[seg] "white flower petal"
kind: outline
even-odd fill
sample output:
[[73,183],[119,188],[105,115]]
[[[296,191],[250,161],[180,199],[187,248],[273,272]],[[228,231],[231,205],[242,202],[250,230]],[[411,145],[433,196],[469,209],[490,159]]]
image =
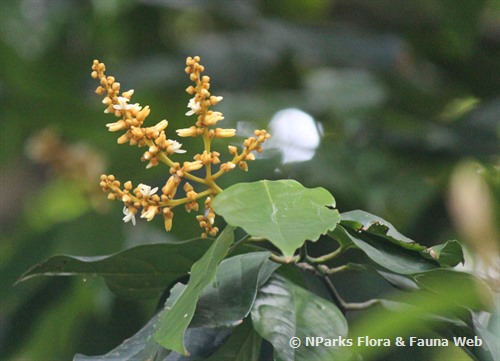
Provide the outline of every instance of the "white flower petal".
[[129,110],[134,109],[137,111],[141,110],[141,108],[139,104],[138,103],[132,104],[128,104],[129,100],[128,98],[122,97],[118,97],[118,104],[114,104],[113,107],[116,110]]
[[186,150],[181,149],[182,145],[182,144],[177,141],[169,139],[168,139],[171,143],[172,148],[173,146],[174,152],[175,153],[186,153]]
[[125,206],[123,209],[123,213],[125,216],[124,218],[123,216],[123,221],[126,223],[130,221],[132,221],[132,223],[135,227],[136,223],[135,214],[129,210],[129,208]]
[[191,109],[190,111],[186,112],[186,114],[184,115],[189,116],[195,114],[201,109],[200,103],[196,102],[194,96],[193,98],[189,100],[187,107]]
[[151,189],[151,186],[146,185],[141,183],[142,184],[139,184],[140,191],[143,195],[144,196],[148,197],[151,196],[157,192],[158,188],[158,187]]

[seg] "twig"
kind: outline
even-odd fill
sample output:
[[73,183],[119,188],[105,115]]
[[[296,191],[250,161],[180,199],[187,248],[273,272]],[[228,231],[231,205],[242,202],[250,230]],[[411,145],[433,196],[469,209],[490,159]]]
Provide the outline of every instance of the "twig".
[[356,303],[346,303],[342,298],[331,281],[327,275],[323,275],[322,280],[326,287],[334,302],[339,308],[341,312],[345,315],[347,311],[361,310],[366,309],[374,305],[379,303],[381,301],[378,299],[372,299],[364,302]]
[[295,264],[299,261],[300,257],[301,256],[285,257],[281,257],[276,255],[272,253],[270,256],[270,259],[277,263],[284,264]]
[[325,255],[318,257],[313,257],[307,256],[307,261],[313,263],[323,263],[336,257],[343,253],[346,249],[342,247],[339,247],[334,251]]

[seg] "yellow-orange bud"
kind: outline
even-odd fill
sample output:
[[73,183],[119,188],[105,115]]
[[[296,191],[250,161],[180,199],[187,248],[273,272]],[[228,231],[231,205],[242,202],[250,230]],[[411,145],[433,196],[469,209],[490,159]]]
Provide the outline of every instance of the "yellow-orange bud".
[[235,136],[236,132],[236,129],[228,129],[216,128],[215,133],[215,137],[220,138],[232,137]]

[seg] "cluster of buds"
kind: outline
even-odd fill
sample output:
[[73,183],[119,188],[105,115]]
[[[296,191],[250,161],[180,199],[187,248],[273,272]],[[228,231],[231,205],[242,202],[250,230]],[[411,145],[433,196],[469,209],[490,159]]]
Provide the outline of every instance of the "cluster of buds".
[[[224,119],[223,113],[209,109],[221,101],[222,97],[210,94],[210,76],[202,75],[204,68],[200,63],[200,57],[187,57],[185,70],[194,84],[187,88],[186,92],[194,97],[189,100],[187,116],[196,115],[196,122],[192,127],[175,130],[179,137],[199,137],[203,139],[204,149],[202,153],[193,155],[193,161],[186,161],[181,164],[172,160],[174,153],[185,153],[180,142],[167,138],[166,131],[169,124],[167,120],[162,120],[152,127],[143,127],[143,123],[150,113],[149,106],[142,107],[138,103],[129,104],[135,90],[129,90],[120,94],[120,85],[113,76],[106,76],[104,64],[95,59],[92,66],[92,77],[98,79],[100,83],[96,90],[97,94],[104,95],[103,103],[106,107],[104,113],[113,113],[119,120],[106,125],[111,132],[120,131],[124,132],[118,139],[118,144],[129,144],[147,148],[140,160],[148,162],[146,168],[155,167],[161,162],[170,167],[170,176],[161,190],[161,194],[156,194],[159,189],[142,184],[133,189],[132,183],[128,181],[122,185],[113,175],[101,175],[101,189],[108,193],[108,199],[123,201],[124,222],[130,221],[135,225],[137,213],[141,210],[141,218],[151,221],[156,215],[163,215],[167,232],[172,229],[173,207],[184,205],[187,212],[199,210],[199,201],[204,199],[204,213],[195,217],[203,230],[202,237],[215,236],[219,230],[215,225],[215,213],[212,207],[212,199],[223,190],[216,183],[217,179],[237,166],[247,172],[248,168],[247,161],[255,159],[254,152],[262,152],[262,144],[271,136],[264,130],[255,130],[255,136],[245,140],[241,152],[234,146],[229,146],[230,160],[221,164],[220,153],[211,149],[212,138],[226,138],[235,136],[236,130],[216,127],[217,123]],[[175,198],[178,188],[183,182],[184,198]],[[196,183],[205,188],[198,193],[188,181]],[[192,173],[204,168],[204,178]],[[218,164],[218,170],[212,169]]]

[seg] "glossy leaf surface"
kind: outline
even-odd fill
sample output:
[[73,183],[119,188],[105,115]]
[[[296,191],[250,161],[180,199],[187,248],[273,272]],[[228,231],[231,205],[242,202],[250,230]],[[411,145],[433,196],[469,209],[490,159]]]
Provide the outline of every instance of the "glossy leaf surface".
[[251,313],[253,324],[259,335],[270,342],[274,346],[276,360],[333,360],[338,358],[341,353],[345,356],[342,351],[335,347],[307,347],[303,344],[295,349],[290,346],[291,337],[298,337],[304,344],[306,337],[321,337],[336,338],[340,336],[347,337],[347,321],[337,307],[332,303],[290,282],[275,273],[264,286],[260,289]]
[[404,274],[413,274],[427,271],[438,268],[438,264],[432,260],[425,257],[418,251],[413,251],[399,246],[391,242],[388,242],[384,239],[373,237],[369,234],[362,232],[356,232],[350,229],[344,229],[343,226],[338,226],[338,232],[344,232],[352,241],[360,249],[373,261],[379,265],[395,273]]
[[444,244],[438,245],[431,247],[428,251],[432,258],[436,260],[440,265],[445,266],[453,267],[465,262],[464,257],[463,251],[459,243],[455,240],[453,241],[449,241]]
[[254,252],[235,256],[222,261],[212,282],[203,291],[198,301],[195,314],[189,327],[211,327],[234,326],[242,321],[249,313],[256,296],[258,289],[280,265],[269,260],[270,252]]
[[184,355],[189,354],[184,344],[184,334],[193,317],[198,299],[204,288],[211,283],[215,276],[218,265],[225,257],[230,246],[234,239],[233,232],[234,228],[228,225],[202,257],[192,266],[190,274],[190,279],[186,288],[176,301],[174,305],[165,309],[160,315],[160,319],[156,326],[156,331],[154,335],[157,342],[167,349],[173,350]]
[[127,297],[148,298],[158,297],[167,286],[179,278],[186,275],[192,266],[206,251],[211,245],[210,241],[198,239],[193,241],[180,243],[163,243],[140,245],[108,256],[90,257],[78,257],[63,255],[54,256],[34,266],[21,277],[18,282],[24,281],[35,276],[98,276],[103,277],[110,289],[118,295]]
[[255,361],[259,360],[260,349],[262,343],[262,339],[253,327],[250,319],[248,319],[233,330],[231,335],[220,349],[208,358],[207,361],[219,361],[223,360],[242,361]]
[[423,251],[427,248],[421,245],[398,232],[392,224],[385,220],[379,217],[364,211],[356,210],[355,211],[345,212],[341,214],[342,222],[346,227],[356,231],[360,231],[383,238],[397,245],[412,250]]

